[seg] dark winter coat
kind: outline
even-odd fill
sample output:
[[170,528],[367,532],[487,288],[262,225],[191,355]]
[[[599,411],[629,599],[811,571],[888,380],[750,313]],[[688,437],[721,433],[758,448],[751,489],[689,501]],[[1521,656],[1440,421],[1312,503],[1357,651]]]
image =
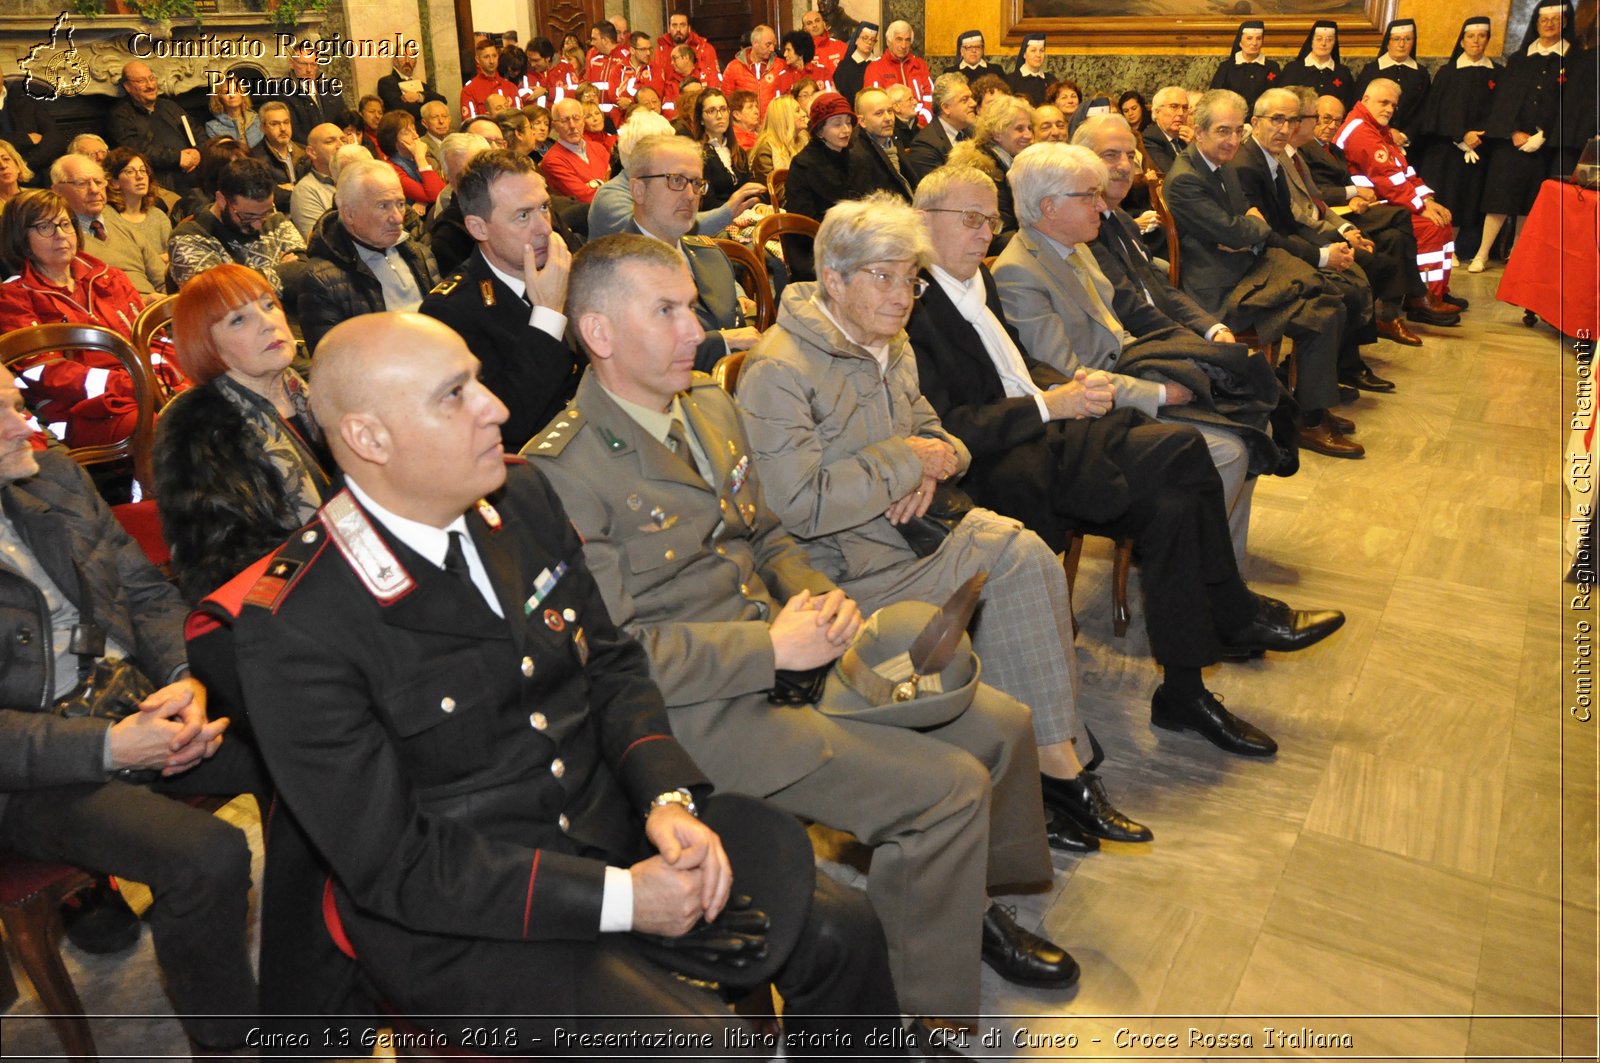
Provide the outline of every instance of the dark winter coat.
[[[385,310],[382,284],[356,250],[355,242],[336,211],[330,211],[319,220],[307,244],[308,270],[299,295],[298,311],[306,346],[313,353],[323,336],[338,323],[352,317]],[[417,285],[419,297],[424,297],[441,279],[436,260],[426,244],[406,237],[397,246],[397,251],[409,268]]]

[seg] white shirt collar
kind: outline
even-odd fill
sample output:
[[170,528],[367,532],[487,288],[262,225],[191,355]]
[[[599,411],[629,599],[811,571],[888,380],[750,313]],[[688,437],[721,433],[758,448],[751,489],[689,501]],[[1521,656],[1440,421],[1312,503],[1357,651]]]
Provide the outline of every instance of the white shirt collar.
[[442,529],[397,515],[374,501],[359,485],[354,478],[346,474],[346,485],[364,509],[398,539],[433,564],[442,567],[449,544],[449,532],[460,531],[465,539],[464,549],[469,553],[469,562],[476,552],[463,514]]
[[1244,58],[1244,53],[1241,51],[1235,51],[1233,60],[1236,65],[1266,65],[1266,57],[1264,52],[1258,52],[1257,57],[1252,60]]
[[587,162],[587,146],[586,141],[580,139],[579,146],[575,148],[566,142],[558,139],[554,142],[559,146],[578,156]]
[[1325,61],[1319,62],[1309,53],[1304,60],[1305,65],[1311,68],[1326,71],[1332,71],[1336,69],[1337,64],[1333,57],[1329,56]]
[[958,137],[961,135],[961,131],[954,128],[940,115],[938,119],[948,137],[949,141],[953,144],[957,142]]
[[1484,67],[1493,69],[1495,65],[1486,53],[1474,61],[1463,52],[1456,60],[1455,65],[1456,69],[1465,69],[1475,67]]
[[1396,66],[1401,66],[1408,67],[1414,70],[1418,69],[1418,65],[1414,58],[1409,58],[1403,61],[1398,61],[1394,60],[1387,53],[1377,58],[1377,66],[1379,70],[1389,69]]
[[1565,56],[1568,48],[1568,43],[1564,37],[1554,46],[1546,46],[1540,40],[1535,40],[1528,48],[1526,54],[1530,56],[1543,56],[1553,54]]
[[526,298],[526,283],[524,279],[515,277],[502,271],[485,255],[484,259],[493,274],[499,279],[520,298]]

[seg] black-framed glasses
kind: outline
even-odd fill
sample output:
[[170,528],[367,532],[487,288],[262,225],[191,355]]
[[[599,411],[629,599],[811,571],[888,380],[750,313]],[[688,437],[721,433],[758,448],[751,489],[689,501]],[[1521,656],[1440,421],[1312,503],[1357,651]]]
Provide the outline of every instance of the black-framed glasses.
[[918,276],[906,277],[893,274],[881,270],[864,267],[854,271],[871,277],[877,290],[885,294],[893,292],[897,285],[903,284],[911,290],[914,298],[920,298],[927,290],[929,283],[926,279]]
[[949,208],[924,208],[927,213],[948,213],[960,215],[962,223],[966,228],[977,229],[987,227],[992,234],[997,234],[1001,232],[1003,224],[1002,218],[997,214],[988,214],[975,210],[961,210]]
[[691,187],[696,195],[704,195],[709,188],[709,182],[702,178],[691,178],[682,174],[657,173],[638,175],[639,180],[663,179],[670,191],[679,192]]
[[41,221],[28,226],[29,231],[43,238],[47,238],[54,235],[67,235],[73,233],[77,224],[70,218],[63,218],[53,221]]
[[1282,128],[1288,125],[1299,121],[1300,116],[1294,115],[1273,114],[1269,115],[1257,116],[1264,121],[1273,128]]

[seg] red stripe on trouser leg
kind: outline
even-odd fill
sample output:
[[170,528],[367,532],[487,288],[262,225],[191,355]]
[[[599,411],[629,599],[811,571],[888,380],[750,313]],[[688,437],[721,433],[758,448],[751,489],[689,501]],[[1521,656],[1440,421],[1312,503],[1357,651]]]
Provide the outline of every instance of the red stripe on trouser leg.
[[1411,219],[1418,250],[1419,269],[1430,292],[1436,299],[1441,297],[1448,291],[1450,270],[1449,251],[1453,245],[1452,232],[1449,226],[1441,226],[1421,214],[1412,214]]

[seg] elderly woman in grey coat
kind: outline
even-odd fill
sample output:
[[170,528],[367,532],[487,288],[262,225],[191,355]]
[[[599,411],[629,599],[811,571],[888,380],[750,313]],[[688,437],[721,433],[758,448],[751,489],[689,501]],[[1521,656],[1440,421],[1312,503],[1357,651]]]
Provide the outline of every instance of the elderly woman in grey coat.
[[877,195],[830,208],[815,241],[818,282],[791,284],[784,292],[777,322],[751,351],[737,388],[769,503],[818,568],[860,604],[864,614],[906,597],[941,602],[976,571],[988,571],[983,611],[972,637],[987,682],[1032,707],[1048,809],[1056,846],[1095,849],[1097,836],[1126,841],[1149,840],[1151,833],[1113,808],[1099,779],[1085,767],[1091,742],[1078,717],[1070,604],[1062,568],[1048,545],[1018,522],[984,509],[971,509],[927,557],[917,555],[900,528],[926,514],[940,483],[959,479],[970,461],[965,445],[945,431],[919,388],[916,363],[903,331],[933,252],[915,211],[896,197]]

